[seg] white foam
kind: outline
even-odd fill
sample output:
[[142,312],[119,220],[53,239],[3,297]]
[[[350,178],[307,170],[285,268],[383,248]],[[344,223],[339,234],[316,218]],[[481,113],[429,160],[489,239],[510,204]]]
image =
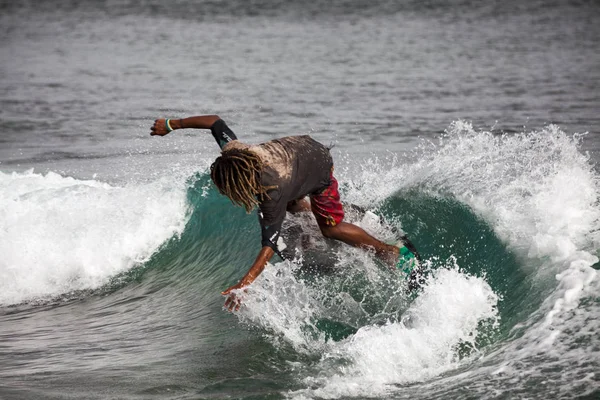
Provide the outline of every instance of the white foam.
[[6,305],[52,297],[78,290],[97,288],[107,283],[110,278],[148,259],[167,239],[182,232],[186,222],[187,208],[184,183],[177,186],[166,178],[152,183],[136,186],[117,187],[93,180],[79,180],[50,172],[44,175],[28,171],[23,173],[0,174],[0,284],[0,304]]
[[474,348],[480,321],[489,321],[493,326],[497,321],[497,296],[483,279],[463,274],[455,269],[443,269],[436,272],[428,282],[423,291],[405,314],[402,322],[387,324],[383,326],[364,326],[352,337],[342,342],[332,345],[332,349],[323,356],[320,376],[306,378],[304,383],[313,388],[292,393],[291,397],[302,397],[335,398],[347,396],[357,397],[388,396],[395,386],[424,381],[456,367],[461,363],[458,351],[459,344],[469,343]]
[[335,174],[340,182],[343,202],[359,205],[369,209],[373,208],[402,188],[409,187],[415,183],[412,176],[406,173],[406,169],[405,165],[400,165],[397,157],[391,155],[382,159],[377,156],[364,160],[359,164],[354,157],[342,157],[336,161],[335,170]]
[[[513,393],[526,390],[536,383],[546,384],[551,383],[552,396],[559,398],[585,397],[598,390],[597,373],[600,362],[600,351],[597,346],[600,323],[598,305],[593,301],[582,304],[581,299],[594,299],[600,290],[600,283],[597,272],[587,266],[580,263],[580,265],[572,265],[559,276],[558,287],[544,302],[540,310],[528,319],[525,323],[514,326],[516,331],[523,330],[523,334],[513,340],[504,342],[501,347],[483,357],[477,367],[437,382],[445,386],[446,390],[452,390],[468,384],[471,391],[478,394],[479,398],[496,398],[504,392]],[[548,390],[541,387],[542,396]],[[489,391],[491,387],[495,388],[495,393]],[[538,314],[542,314],[541,319],[536,318]]]

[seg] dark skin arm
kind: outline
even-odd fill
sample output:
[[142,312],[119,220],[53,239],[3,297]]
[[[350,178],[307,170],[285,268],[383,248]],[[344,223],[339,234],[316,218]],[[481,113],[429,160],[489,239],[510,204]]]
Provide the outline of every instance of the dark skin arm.
[[267,263],[274,255],[274,251],[271,247],[265,246],[261,250],[253,264],[244,277],[236,284],[227,289],[220,294],[225,295],[229,295],[225,303],[225,307],[231,311],[235,310],[236,312],[240,307],[240,301],[232,291],[250,285],[263,271]]
[[[203,116],[196,116],[180,119],[170,119],[170,125],[173,130],[180,129],[210,129],[213,124],[221,118],[217,115],[205,115]],[[156,120],[151,128],[151,135],[163,136],[169,133],[169,132],[166,126],[166,119],[162,118]]]

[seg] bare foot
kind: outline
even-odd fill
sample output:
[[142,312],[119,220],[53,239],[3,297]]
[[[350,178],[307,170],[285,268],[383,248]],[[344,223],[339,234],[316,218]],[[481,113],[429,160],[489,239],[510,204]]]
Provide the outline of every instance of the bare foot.
[[377,256],[383,261],[391,267],[395,267],[399,257],[399,247],[391,245],[386,245],[386,249],[384,251],[378,252]]

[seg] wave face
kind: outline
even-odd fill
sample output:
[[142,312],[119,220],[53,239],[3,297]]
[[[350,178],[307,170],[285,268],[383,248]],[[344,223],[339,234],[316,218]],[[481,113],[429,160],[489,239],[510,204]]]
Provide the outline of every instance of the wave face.
[[[319,237],[311,218],[290,217],[287,222],[301,225],[316,247],[331,249],[326,268],[303,254],[289,261],[275,260],[244,294],[244,306],[234,317],[221,310],[222,300],[218,293],[241,277],[253,260],[261,243],[255,215],[247,215],[217,194],[204,172],[184,180],[162,179],[146,184],[117,187],[93,180],[82,181],[52,173],[0,173],[0,278],[0,303],[5,317],[13,319],[13,336],[18,336],[19,326],[13,317],[26,308],[38,316],[85,305],[109,313],[113,326],[128,323],[124,336],[143,329],[150,341],[136,352],[110,340],[112,349],[126,365],[147,365],[151,351],[158,367],[177,359],[172,369],[177,385],[166,385],[176,397],[230,394],[236,378],[216,367],[232,360],[214,349],[216,342],[238,356],[245,384],[242,394],[296,398],[402,397],[419,398],[477,397],[490,398],[509,394],[535,398],[592,395],[597,386],[599,311],[597,296],[600,285],[597,272],[600,220],[598,176],[586,155],[578,151],[580,136],[568,136],[553,125],[536,132],[506,135],[474,130],[469,124],[456,121],[436,143],[424,142],[414,153],[415,162],[373,159],[356,165],[342,158],[335,168],[346,201],[378,212],[390,225],[376,224],[348,216],[385,241],[395,240],[395,228],[403,229],[417,246],[429,271],[426,284],[419,294],[407,294],[404,278],[386,269],[368,253],[345,246],[335,246]],[[189,369],[184,356],[199,348],[211,357],[188,360],[210,370],[182,383],[180,373]],[[101,342],[115,331],[96,326],[94,340]],[[110,313],[135,302],[145,302],[129,314]],[[63,323],[77,323],[79,316],[65,311]],[[256,349],[250,358],[242,348]],[[49,309],[38,305],[58,304]]]

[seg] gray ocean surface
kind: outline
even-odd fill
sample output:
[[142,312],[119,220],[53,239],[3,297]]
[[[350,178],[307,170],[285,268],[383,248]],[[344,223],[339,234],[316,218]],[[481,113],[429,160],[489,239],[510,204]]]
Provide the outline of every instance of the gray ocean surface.
[[[333,1],[55,0],[0,2],[0,314],[0,399],[401,398],[503,399],[596,398],[600,395],[600,316],[598,262],[600,243],[600,4],[596,1]],[[362,274],[356,280],[301,278],[282,263],[258,285],[256,297],[239,316],[224,312],[220,292],[242,276],[258,250],[257,224],[216,194],[205,174],[219,150],[209,132],[178,131],[161,138],[148,135],[154,119],[218,113],[242,140],[255,143],[289,135],[308,134],[332,148],[344,197],[403,221],[403,227],[439,272],[421,297],[388,301],[380,271],[359,252],[340,250],[338,263],[357,266]],[[325,287],[337,290],[322,299],[314,294]],[[333,320],[341,326],[322,328]]]

